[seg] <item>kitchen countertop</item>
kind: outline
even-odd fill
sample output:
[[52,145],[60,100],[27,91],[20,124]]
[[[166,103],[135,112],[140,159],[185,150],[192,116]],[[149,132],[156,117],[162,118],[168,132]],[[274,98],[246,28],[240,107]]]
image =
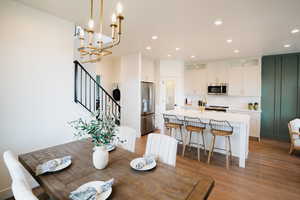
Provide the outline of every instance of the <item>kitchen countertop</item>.
[[233,113],[228,112],[208,111],[201,112],[198,110],[190,110],[178,108],[177,109],[163,112],[166,114],[168,114],[180,116],[184,116],[197,117],[203,120],[208,120],[212,119],[217,120],[227,120],[228,122],[235,123],[244,123],[248,124],[250,119],[249,115],[245,114]]

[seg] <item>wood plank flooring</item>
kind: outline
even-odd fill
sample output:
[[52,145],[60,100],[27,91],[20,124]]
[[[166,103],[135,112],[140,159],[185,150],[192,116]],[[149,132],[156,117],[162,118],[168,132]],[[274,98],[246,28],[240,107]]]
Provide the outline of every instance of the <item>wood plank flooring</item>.
[[[267,140],[264,139],[259,142],[255,141],[250,141],[249,148],[250,148],[249,157],[247,161],[245,169],[239,168],[237,160],[234,160],[229,170],[226,170],[225,161],[225,156],[217,153],[214,153],[211,164],[209,166],[206,162],[207,157],[202,150],[201,153],[201,162],[197,161],[197,155],[195,149],[188,151],[187,149],[185,157],[181,157],[178,153],[176,165],[186,168],[189,170],[208,175],[212,177],[215,181],[215,186],[208,200],[293,200],[300,199],[300,152],[298,152],[292,156],[288,154],[289,147],[289,143]],[[146,146],[147,136],[144,136],[137,140],[136,147],[136,153],[143,154]],[[177,148],[181,153],[181,147]]]
[[[207,157],[202,150],[201,153],[201,162],[197,161],[197,157],[196,150],[186,151],[185,157],[181,157],[181,150],[180,146],[176,165],[187,168],[193,171],[211,176],[215,181],[215,186],[208,200],[293,200],[300,199],[300,152],[298,152],[292,156],[288,154],[289,148],[289,143],[267,140],[264,139],[259,142],[257,141],[250,141],[249,148],[249,157],[246,163],[246,168],[244,169],[238,167],[238,162],[236,158],[231,165],[229,170],[226,170],[226,161],[225,156],[214,152],[214,154],[210,165],[206,164]],[[136,149],[137,152],[143,154],[148,137],[144,136],[141,139],[137,140]]]

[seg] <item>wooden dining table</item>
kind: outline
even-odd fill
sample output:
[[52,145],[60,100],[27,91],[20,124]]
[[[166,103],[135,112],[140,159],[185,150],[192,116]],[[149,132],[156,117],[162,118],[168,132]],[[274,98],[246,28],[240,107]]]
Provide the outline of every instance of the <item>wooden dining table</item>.
[[[209,176],[181,167],[174,167],[158,162],[156,168],[149,171],[142,172],[133,170],[130,166],[130,160],[142,156],[117,147],[116,149],[109,153],[109,162],[107,167],[101,171],[93,167],[92,158],[92,145],[90,141],[84,140],[80,140],[24,154],[19,156],[19,160],[32,175],[50,197],[54,200],[65,200],[69,199],[69,194],[83,184],[92,181],[105,181],[114,178],[115,181],[112,188],[112,193],[108,199],[127,200],[125,199],[136,200],[146,200],[150,199],[169,200],[185,200],[183,199],[194,200],[207,199],[214,185],[214,180]],[[35,170],[38,165],[49,160],[62,157],[68,155],[72,156],[72,164],[67,168],[58,172],[35,176]]]

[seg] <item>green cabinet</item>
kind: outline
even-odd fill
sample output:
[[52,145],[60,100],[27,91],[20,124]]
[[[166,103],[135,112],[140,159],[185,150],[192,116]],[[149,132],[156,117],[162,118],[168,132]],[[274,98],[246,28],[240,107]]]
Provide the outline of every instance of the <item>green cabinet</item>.
[[300,68],[300,53],[295,53],[293,54],[278,55],[266,56],[262,57],[262,92],[261,105],[262,109],[261,126],[261,136],[263,137],[286,141],[290,140],[289,139],[289,135],[287,125],[289,121],[299,116],[299,105],[298,103],[300,99],[299,92],[300,87],[299,82],[300,78],[299,74]]

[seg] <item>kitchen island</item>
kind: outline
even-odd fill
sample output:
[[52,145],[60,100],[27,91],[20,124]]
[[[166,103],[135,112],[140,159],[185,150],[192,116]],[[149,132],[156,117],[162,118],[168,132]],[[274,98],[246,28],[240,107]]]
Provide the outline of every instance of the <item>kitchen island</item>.
[[[219,120],[225,120],[229,122],[233,127],[233,133],[231,137],[232,155],[239,158],[239,167],[245,168],[245,163],[248,156],[249,140],[249,136],[250,116],[245,114],[230,113],[211,111],[206,111],[202,112],[195,110],[189,110],[178,108],[177,109],[163,112],[165,114],[176,115],[179,119],[183,119],[184,116],[191,117],[197,117],[207,124],[205,132],[205,139],[206,149],[209,150],[210,145],[212,138],[212,136],[210,132],[210,128],[208,124],[210,119]],[[215,147],[223,149],[225,148],[225,137],[216,137]],[[165,131],[163,123],[162,123],[160,128],[163,134]],[[214,151],[225,154],[225,152],[216,148]],[[196,141],[195,136],[190,139],[194,142]],[[187,131],[183,130],[185,134],[183,135],[187,136]],[[192,134],[194,136],[197,134]]]

